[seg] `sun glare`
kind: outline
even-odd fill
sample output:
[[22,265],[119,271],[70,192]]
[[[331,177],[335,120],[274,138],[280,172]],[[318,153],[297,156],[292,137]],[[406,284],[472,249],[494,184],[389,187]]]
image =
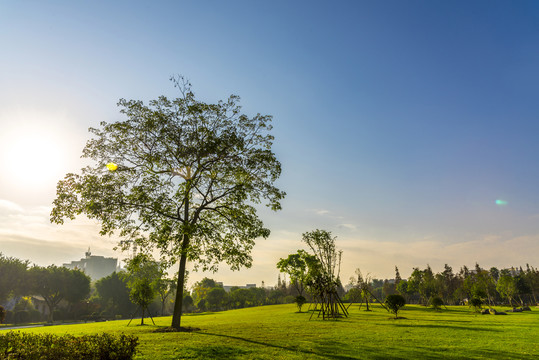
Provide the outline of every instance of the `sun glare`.
[[9,131],[1,135],[0,143],[1,153],[0,158],[3,180],[19,190],[38,190],[45,186],[49,186],[54,183],[63,176],[65,161],[66,157],[63,149],[61,137],[50,129],[38,125],[18,127],[15,123]]

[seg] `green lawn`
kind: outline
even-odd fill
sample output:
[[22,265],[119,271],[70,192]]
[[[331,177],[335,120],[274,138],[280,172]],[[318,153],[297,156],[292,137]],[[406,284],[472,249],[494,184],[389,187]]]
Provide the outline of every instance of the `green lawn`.
[[183,326],[198,327],[200,331],[185,333],[154,333],[154,329],[170,325],[171,317],[155,318],[157,326],[126,326],[127,320],[75,325],[53,326],[22,330],[24,331],[80,334],[95,332],[120,332],[136,334],[140,339],[138,359],[440,359],[539,359],[539,309],[533,308],[531,312],[510,313],[506,316],[478,315],[471,313],[467,307],[454,307],[438,312],[419,306],[406,306],[399,315],[406,319],[393,320],[385,310],[375,305],[373,312],[366,312],[356,306],[350,307],[350,317],[335,321],[309,320],[310,313],[296,313],[295,305],[276,305],[214,313],[186,315],[181,322]]

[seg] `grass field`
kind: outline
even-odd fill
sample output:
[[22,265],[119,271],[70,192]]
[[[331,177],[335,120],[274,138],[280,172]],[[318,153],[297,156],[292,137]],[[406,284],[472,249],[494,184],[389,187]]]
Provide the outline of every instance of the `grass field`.
[[98,332],[121,332],[133,334],[140,338],[138,359],[440,359],[539,359],[539,309],[533,308],[531,312],[510,313],[506,316],[478,315],[471,313],[467,307],[450,307],[439,312],[419,306],[406,306],[399,315],[406,318],[397,320],[380,307],[374,306],[374,311],[366,312],[356,306],[350,307],[350,317],[335,321],[309,320],[310,313],[297,313],[294,305],[275,305],[222,312],[186,315],[182,320],[182,326],[199,327],[200,331],[185,333],[155,333],[156,328],[170,326],[171,317],[155,318],[157,326],[127,326],[126,320],[75,325],[53,326],[21,330],[31,332],[45,332],[78,334]]

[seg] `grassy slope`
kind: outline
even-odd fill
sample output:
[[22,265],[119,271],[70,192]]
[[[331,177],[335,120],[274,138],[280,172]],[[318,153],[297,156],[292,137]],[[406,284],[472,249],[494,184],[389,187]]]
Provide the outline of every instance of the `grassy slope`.
[[[156,326],[126,326],[127,321],[118,321],[77,325],[70,325],[28,329],[23,331],[82,334],[92,332],[120,332],[136,334],[141,339],[139,359],[338,359],[436,359],[440,358],[457,359],[539,359],[539,310],[534,308],[532,312],[512,313],[506,316],[476,315],[469,312],[468,308],[454,307],[438,312],[418,306],[408,306],[399,314],[407,319],[393,320],[387,312],[378,306],[371,312],[359,311],[357,306],[352,307],[350,317],[336,321],[309,320],[310,313],[296,313],[294,305],[277,305],[215,313],[186,315],[181,325],[197,327],[202,331],[187,333],[152,333]],[[170,325],[170,317],[155,318],[158,327]]]

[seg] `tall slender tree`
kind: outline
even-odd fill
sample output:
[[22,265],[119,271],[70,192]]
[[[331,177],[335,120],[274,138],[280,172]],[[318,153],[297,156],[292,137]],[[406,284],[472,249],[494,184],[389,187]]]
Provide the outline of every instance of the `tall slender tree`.
[[233,269],[252,266],[250,252],[257,237],[267,238],[270,232],[259,218],[255,206],[265,200],[272,210],[279,210],[285,194],[273,185],[280,175],[281,167],[272,151],[271,116],[258,114],[252,117],[242,114],[237,95],[215,104],[207,104],[196,99],[189,82],[180,76],[172,79],[180,91],[181,97],[171,100],[162,96],[146,105],[141,101],[120,100],[121,112],[127,116],[127,120],[110,123],[102,122],[100,128],[90,128],[92,136],[83,151],[83,157],[93,160],[93,165],[82,169],[81,174],[68,174],[58,185],[50,220],[60,224],[81,214],[100,221],[102,235],[117,233],[122,237],[121,247],[126,249],[134,243],[145,249],[156,248],[161,252],[162,262],[179,263],[177,291],[171,327],[180,329],[185,274],[187,259],[204,269],[216,270],[219,262],[226,262]]

